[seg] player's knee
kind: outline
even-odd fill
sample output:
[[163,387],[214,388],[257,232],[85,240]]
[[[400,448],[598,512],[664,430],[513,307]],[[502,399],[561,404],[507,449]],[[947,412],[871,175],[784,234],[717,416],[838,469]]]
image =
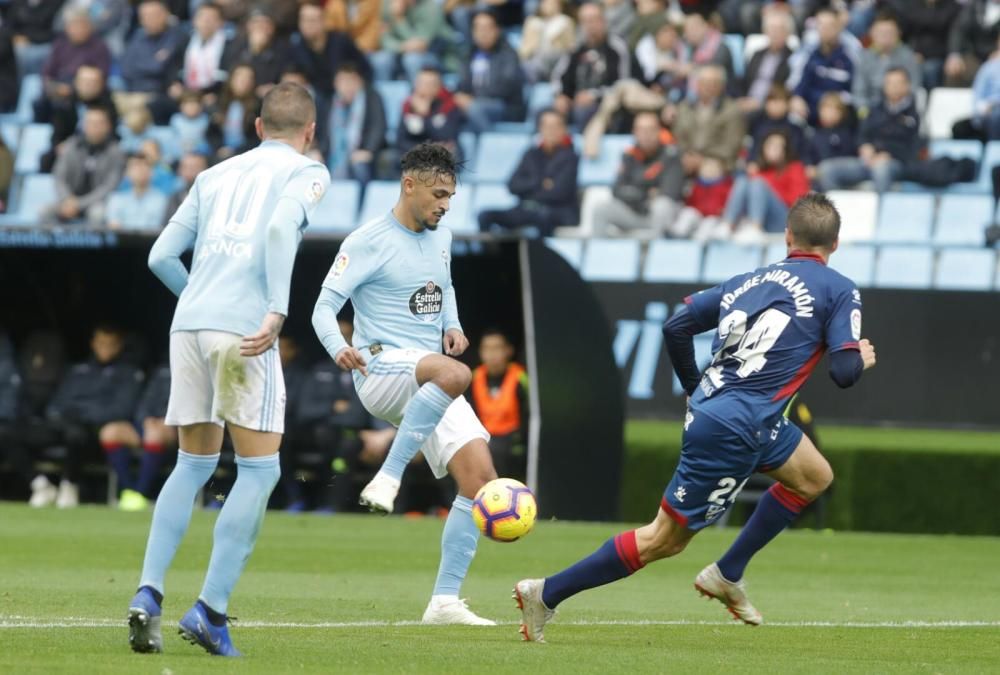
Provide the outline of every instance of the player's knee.
[[103,446],[109,446],[127,444],[129,440],[124,432],[123,434],[122,423],[118,422],[113,422],[107,424],[100,428],[98,435],[99,441]]
[[453,397],[457,397],[464,393],[471,382],[471,370],[464,364],[456,361],[443,369],[434,380],[437,385],[447,393]]
[[816,499],[826,491],[832,483],[834,478],[834,474],[832,469],[826,462],[822,467],[818,467],[816,471],[809,482],[808,490],[812,493],[808,496],[810,500]]
[[644,560],[651,561],[672,557],[682,552],[686,547],[689,540],[666,535],[655,539],[653,541],[642,557]]

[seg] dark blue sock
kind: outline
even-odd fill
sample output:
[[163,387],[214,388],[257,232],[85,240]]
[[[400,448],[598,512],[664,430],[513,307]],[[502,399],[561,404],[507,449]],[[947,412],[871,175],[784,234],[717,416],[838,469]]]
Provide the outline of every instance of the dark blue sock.
[[564,600],[582,591],[610,583],[630,575],[645,565],[639,559],[634,530],[617,535],[608,540],[595,552],[565,570],[545,579],[542,598],[543,602],[549,609],[553,609]]
[[162,464],[163,454],[163,450],[162,446],[150,444],[145,444],[140,468],[138,481],[135,489],[144,496],[148,498],[152,498],[153,486],[159,474]]
[[130,458],[129,450],[124,446],[107,446],[103,448],[108,462],[111,467],[114,471],[117,477],[119,491],[127,489],[131,489],[132,484],[129,470]]
[[775,483],[759,501],[752,515],[730,548],[717,562],[718,567],[724,578],[732,582],[738,582],[742,577],[746,567],[752,557],[797,518],[808,502],[788,490],[779,483]]

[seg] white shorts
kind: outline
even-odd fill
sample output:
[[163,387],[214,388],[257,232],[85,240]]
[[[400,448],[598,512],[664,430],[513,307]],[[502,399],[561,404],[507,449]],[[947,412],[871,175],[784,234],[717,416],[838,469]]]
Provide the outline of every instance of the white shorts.
[[212,423],[222,426],[227,422],[253,430],[280,433],[284,432],[285,386],[277,345],[263,354],[253,357],[242,357],[239,352],[242,337],[232,333],[208,330],[173,332],[170,337],[170,359],[171,385],[166,421],[167,425],[184,426],[199,423]]
[[[415,373],[417,363],[424,357],[434,352],[416,349],[394,349],[386,351],[369,361],[367,368],[368,376],[360,379],[359,397],[366,409],[373,415],[398,427],[402,420],[407,405],[419,388]],[[447,465],[460,448],[475,439],[490,440],[490,435],[480,422],[466,399],[460,396],[450,405],[441,421],[420,449],[437,479],[448,475]]]

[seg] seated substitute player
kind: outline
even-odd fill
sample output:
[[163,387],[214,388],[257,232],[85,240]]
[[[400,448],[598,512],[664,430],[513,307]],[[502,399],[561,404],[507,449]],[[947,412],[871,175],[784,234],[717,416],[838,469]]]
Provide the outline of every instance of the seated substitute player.
[[[695,577],[698,592],[721,601],[735,617],[750,625],[762,624],[762,616],[749,602],[741,579],[750,558],[789,525],[805,507],[827,488],[833,479],[831,467],[805,435],[781,414],[790,399],[808,378],[825,351],[830,351],[830,376],[841,388],[856,384],[864,370],[875,365],[875,351],[869,340],[861,340],[861,299],[854,283],[826,266],[837,246],[841,219],[832,202],[823,195],[811,193],[799,199],[789,212],[786,233],[788,256],[784,261],[738,276],[718,286],[686,298],[686,306],[667,321],[663,329],[673,367],[690,398],[684,427],[681,459],[652,524],[613,537],[591,555],[552,577],[518,581],[513,592],[523,612],[522,636],[529,641],[542,641],[544,627],[558,604],[579,592],[627,577],[650,562],[679,554],[698,531],[715,521],[729,508],[752,472],[766,473],[777,481],[765,495],[729,550]],[[693,335],[717,328],[713,361],[702,375],[696,368]]]
[[[354,382],[363,405],[374,415],[400,427],[381,469],[361,493],[361,503],[372,510],[391,514],[405,468],[420,450],[438,479],[450,473],[459,488],[442,534],[442,558],[433,595],[422,619],[425,624],[495,625],[470,611],[458,594],[478,544],[479,532],[472,519],[472,498],[485,483],[496,477],[488,447],[489,435],[462,394],[471,382],[470,368],[450,357],[461,355],[469,346],[460,323],[450,272],[451,231],[438,226],[455,192],[458,165],[452,153],[441,145],[422,143],[401,158],[402,177],[399,201],[389,213],[362,226],[345,240],[325,281],[313,314],[313,324],[320,341],[341,368],[354,371]],[[337,324],[337,314],[350,298],[355,309],[353,347],[346,342]]]
[[[182,204],[150,250],[149,267],[178,298],[170,335],[171,386],[166,422],[180,427],[177,463],[160,492],[153,515],[139,588],[129,607],[130,644],[138,652],[162,652],[160,628],[165,575],[190,521],[195,497],[215,471],[227,427],[236,453],[237,477],[216,522],[212,552],[204,585],[196,603],[179,622],[180,635],[214,655],[239,656],[228,634],[226,610],[233,589],[253,549],[271,493],[280,476],[278,452],[284,429],[285,390],[276,342],[288,311],[289,286],[298,245],[313,211],[330,183],[326,167],[304,156],[315,135],[315,105],[309,92],[297,84],[277,84],[265,97],[254,126],[263,143],[200,174]],[[193,245],[194,249],[190,273],[179,257]]]

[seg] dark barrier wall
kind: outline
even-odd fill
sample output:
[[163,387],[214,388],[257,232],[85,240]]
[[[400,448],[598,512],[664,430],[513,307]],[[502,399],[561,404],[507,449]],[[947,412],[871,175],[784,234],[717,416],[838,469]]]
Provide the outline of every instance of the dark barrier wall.
[[[860,384],[846,391],[838,389],[829,378],[824,359],[802,392],[814,412],[825,421],[1000,427],[1000,294],[988,293],[863,289],[863,334],[875,344],[879,361],[876,370],[866,373]],[[627,392],[627,407],[630,417],[682,417],[685,403],[662,344],[661,324],[686,296],[702,287],[672,284],[601,284],[594,284],[614,336],[614,350]],[[703,365],[710,356],[710,334],[697,338],[697,353]]]
[[538,369],[537,377],[543,417],[539,447],[538,482],[541,514],[565,519],[606,520],[618,515],[623,450],[624,400],[618,372],[609,346],[611,339],[607,321],[593,290],[563,258],[539,242],[530,242],[528,252]]

